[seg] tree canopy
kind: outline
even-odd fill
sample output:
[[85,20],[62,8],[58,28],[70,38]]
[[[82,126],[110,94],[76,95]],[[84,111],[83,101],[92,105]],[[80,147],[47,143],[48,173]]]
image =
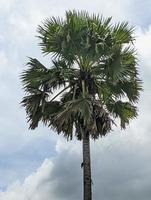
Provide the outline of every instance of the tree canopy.
[[113,24],[111,18],[104,18],[98,15],[91,15],[84,11],[80,12],[72,11],[67,11],[65,18],[56,18],[52,17],[45,20],[42,25],[38,27],[38,36],[40,40],[39,44],[44,55],[51,56],[52,60],[52,65],[48,68],[35,58],[29,58],[27,65],[27,69],[22,73],[21,78],[26,94],[22,101],[22,105],[25,107],[29,123],[31,129],[35,129],[40,121],[57,131],[59,133],[63,133],[65,137],[72,139],[73,135],[76,135],[78,139],[82,139],[81,129],[85,129],[93,139],[97,139],[99,136],[103,136],[110,132],[114,123],[116,118],[120,118],[120,124],[121,128],[125,129],[131,119],[135,118],[137,114],[136,104],[139,98],[140,92],[142,89],[142,83],[139,78],[137,56],[133,43],[135,39],[134,36],[134,28],[129,26],[128,22]]

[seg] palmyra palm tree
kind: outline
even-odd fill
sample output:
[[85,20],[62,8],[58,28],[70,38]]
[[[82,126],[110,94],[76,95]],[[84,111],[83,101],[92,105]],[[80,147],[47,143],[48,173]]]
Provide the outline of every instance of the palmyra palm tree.
[[120,118],[120,124],[121,128],[125,129],[130,120],[137,116],[137,109],[134,103],[137,103],[142,86],[137,67],[137,59],[133,43],[134,39],[133,34],[133,30],[127,22],[118,23],[114,25],[111,22],[111,18],[104,19],[98,15],[90,15],[86,12],[67,11],[65,18],[53,17],[46,19],[42,25],[38,29],[38,36],[40,39],[40,45],[43,53],[47,55],[51,55],[52,63],[52,67],[46,67],[34,58],[29,58],[28,67],[22,74],[21,78],[26,94],[22,101],[22,105],[25,107],[29,123],[31,129],[35,129],[40,121],[49,127],[54,129],[58,134],[61,133],[68,139],[72,139],[74,135],[83,142],[83,172],[84,200],[92,200],[92,190],[90,152],[90,138],[95,139],[104,136],[111,131],[112,126],[115,122],[116,118]]

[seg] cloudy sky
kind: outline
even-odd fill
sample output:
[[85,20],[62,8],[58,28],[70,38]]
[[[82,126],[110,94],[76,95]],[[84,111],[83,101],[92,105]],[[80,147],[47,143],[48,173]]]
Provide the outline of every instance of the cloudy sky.
[[27,56],[36,57],[44,63],[49,63],[50,58],[42,57],[42,56],[37,44],[36,31],[37,26],[44,19],[51,16],[63,16],[66,10],[72,9],[87,10],[92,13],[99,13],[105,16],[113,16],[113,20],[125,20],[136,27],[136,47],[138,51],[140,74],[143,80],[144,91],[141,95],[140,101],[138,105],[139,109],[139,117],[133,121],[126,131],[121,131],[117,128],[107,137],[91,143],[92,157],[93,185],[93,194],[94,200],[102,199],[105,200],[150,200],[151,194],[151,122],[150,114],[151,106],[151,64],[150,60],[151,56],[151,0],[95,0],[91,1],[85,0],[25,0],[0,0],[0,103],[0,200],[46,200],[50,199],[57,200],[73,200],[82,199],[82,171],[79,166],[82,161],[81,152],[81,143],[76,141],[68,142],[61,136],[59,136],[41,125],[35,131],[29,131],[25,113],[19,103],[24,94],[23,93],[19,78],[21,72],[25,67],[27,60]]

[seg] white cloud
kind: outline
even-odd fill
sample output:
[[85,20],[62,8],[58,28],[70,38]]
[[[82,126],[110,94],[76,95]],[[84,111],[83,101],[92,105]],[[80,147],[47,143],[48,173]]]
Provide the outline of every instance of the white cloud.
[[53,16],[64,16],[66,10],[72,9],[81,10],[86,10],[92,13],[97,13],[102,14],[108,17],[113,16],[113,19],[118,20],[130,20],[129,17],[129,12],[128,8],[130,7],[130,3],[125,0],[119,1],[121,0],[117,0],[115,5],[115,0],[111,0],[107,2],[104,0],[103,1],[95,0],[95,2],[88,1],[84,0],[82,1],[78,0],[74,2],[66,0],[62,1],[57,1],[53,0],[49,1],[47,0],[44,2],[40,0],[38,2],[35,0],[30,1],[30,0],[20,2],[20,3],[14,0],[8,0],[7,2],[5,1],[0,2],[0,6],[5,8],[6,6],[7,14],[6,20],[10,27],[10,32],[14,39],[19,41],[20,40],[33,38],[33,37],[36,33],[36,29],[39,24],[46,18]]
[[[79,182],[80,177],[79,175],[80,167],[80,163],[77,162],[77,158],[79,161],[79,156],[75,150],[69,151],[73,148],[69,148],[72,146],[68,146],[68,148],[59,153],[54,159],[50,160],[46,159],[43,163],[38,169],[38,170],[27,177],[25,179],[22,183],[19,180],[9,185],[5,191],[0,191],[0,200],[42,200],[40,199],[46,200],[50,199],[57,200],[63,200],[72,199],[76,199],[80,196],[82,191],[79,192],[81,189]],[[73,173],[71,169],[71,168],[73,165]],[[72,160],[73,156],[74,154],[74,160],[73,158]]]
[[136,47],[138,50],[141,61],[141,63],[145,66],[142,66],[144,71],[146,70],[146,67],[149,68],[151,74],[150,60],[151,54],[151,44],[150,46],[151,38],[151,26],[147,27],[149,28],[145,28],[143,29],[139,28],[137,32],[137,36]]
[[1,60],[0,72],[3,73],[1,72],[5,70],[7,65],[8,65],[8,59],[5,52],[2,50],[0,52],[0,62]]
[[29,199],[36,200],[41,200],[41,199],[45,200],[49,199],[53,199],[53,196],[51,196],[51,190],[53,187],[52,183],[50,182],[49,181],[50,176],[53,168],[53,165],[51,161],[49,160],[45,160],[41,166],[37,171],[26,178],[23,183],[21,183],[18,181],[15,182],[6,189],[8,190],[4,192],[0,192],[0,200],[31,200]]
[[10,10],[13,5],[14,4],[16,0],[10,0],[4,1],[6,0],[1,0],[0,3],[0,9],[1,11],[5,11],[5,12]]
[[[72,141],[67,141],[62,138],[61,138],[57,140],[56,147],[56,152],[59,153],[60,153],[66,150],[70,149],[70,153],[72,154],[74,152],[78,153],[76,154],[81,154],[81,143],[80,141],[76,141],[75,137]],[[73,144],[76,143],[76,145]]]

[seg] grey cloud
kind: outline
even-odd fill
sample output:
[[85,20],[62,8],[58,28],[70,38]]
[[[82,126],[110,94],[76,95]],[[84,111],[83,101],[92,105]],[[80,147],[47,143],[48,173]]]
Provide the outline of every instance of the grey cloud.
[[[92,142],[91,146],[92,148],[92,160],[93,180],[94,200],[101,199],[107,200],[112,199],[121,200],[133,199],[142,200],[142,198],[145,200],[149,200],[151,195],[150,186],[151,188],[151,160],[150,153],[151,149],[150,146],[140,142],[138,139],[125,133],[120,137],[119,133],[115,133],[107,138],[102,139],[102,141]],[[73,199],[71,200],[81,199],[82,193],[82,170],[80,169],[81,157],[81,144],[71,144],[78,147],[75,148],[71,146],[69,149],[66,149],[61,152],[54,161],[54,167],[50,177],[54,180],[56,184],[53,191],[52,191],[57,200],[66,199]],[[66,145],[65,141],[63,145]],[[72,152],[72,147],[74,149]]]
[[94,194],[95,198],[93,199],[98,199],[99,196],[106,200],[110,199],[114,200],[114,199],[118,200],[135,199],[140,200],[142,199],[149,200],[151,195],[150,186],[151,188],[151,172],[150,167],[151,161],[149,152],[146,154],[149,148],[145,148],[145,145],[140,145],[136,143],[130,142],[124,142],[121,140],[115,142],[111,149],[107,152],[104,148],[104,151],[102,155],[95,154],[93,161],[97,160],[97,162],[94,166]]

